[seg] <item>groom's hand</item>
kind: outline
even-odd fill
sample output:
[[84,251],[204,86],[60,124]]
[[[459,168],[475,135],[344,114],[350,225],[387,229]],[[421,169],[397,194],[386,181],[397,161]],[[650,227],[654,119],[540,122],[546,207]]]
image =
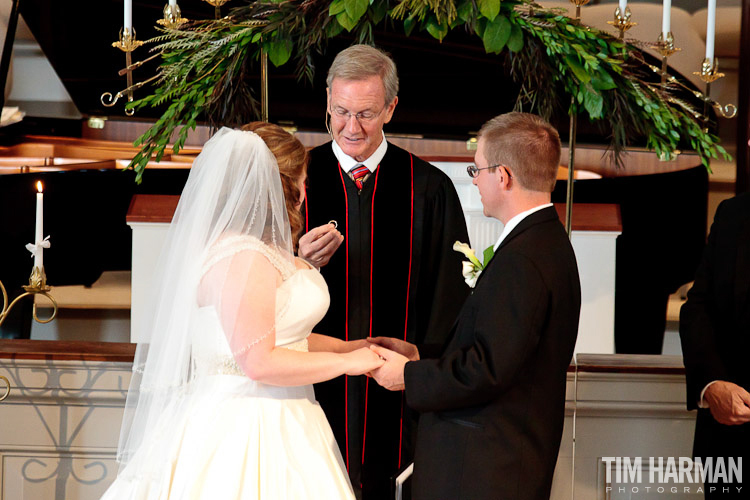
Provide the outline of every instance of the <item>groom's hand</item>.
[[420,357],[417,347],[415,345],[397,338],[389,337],[373,337],[371,338],[367,338],[367,341],[398,353],[412,361],[418,361]]
[[298,255],[314,266],[319,268],[326,265],[332,256],[339,247],[343,241],[344,237],[336,228],[333,224],[329,223],[312,229],[301,237],[299,241],[299,246]]
[[381,367],[371,372],[372,377],[383,387],[392,391],[397,391],[405,389],[404,376],[404,365],[411,360],[398,353],[374,344],[369,347],[382,358],[387,361]]

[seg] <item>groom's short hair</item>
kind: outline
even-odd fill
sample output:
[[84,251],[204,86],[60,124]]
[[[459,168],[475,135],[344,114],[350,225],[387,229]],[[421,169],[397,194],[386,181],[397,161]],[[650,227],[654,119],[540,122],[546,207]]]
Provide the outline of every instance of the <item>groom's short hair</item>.
[[561,153],[561,146],[558,132],[554,127],[537,115],[518,112],[512,112],[500,115],[486,122],[479,131],[478,137],[484,139],[483,149],[484,155],[489,164],[506,166],[522,188],[532,191],[552,192],[555,186]]

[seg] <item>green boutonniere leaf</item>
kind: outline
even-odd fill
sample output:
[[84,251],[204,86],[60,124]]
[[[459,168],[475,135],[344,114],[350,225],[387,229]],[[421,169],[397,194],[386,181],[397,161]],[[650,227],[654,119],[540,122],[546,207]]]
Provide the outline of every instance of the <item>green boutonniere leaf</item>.
[[483,266],[485,266],[486,267],[490,260],[493,258],[494,254],[494,245],[491,245],[483,251]]

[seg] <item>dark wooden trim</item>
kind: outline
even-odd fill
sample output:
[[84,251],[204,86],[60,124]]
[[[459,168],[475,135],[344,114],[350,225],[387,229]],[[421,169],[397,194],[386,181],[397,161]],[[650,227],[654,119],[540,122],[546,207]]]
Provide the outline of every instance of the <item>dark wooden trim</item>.
[[[604,204],[576,203],[573,208],[573,230],[580,231],[607,231],[622,232],[622,224],[619,206],[615,204]],[[153,195],[137,194],[132,199],[126,218],[127,222],[167,223],[171,222],[172,217],[179,201],[179,196],[173,195]],[[559,216],[564,220],[565,204],[554,204]]]
[[[601,231],[622,232],[622,223],[619,205],[613,204],[574,203],[572,213],[572,229],[575,231]],[[555,207],[562,222],[564,223],[566,208],[564,203],[556,203]]]
[[681,356],[665,355],[639,355],[595,354],[578,354],[575,365],[578,372],[595,373],[649,374],[661,374],[684,375],[685,371]]
[[136,194],[131,200],[130,206],[127,213],[126,219],[127,223],[136,222],[165,223],[170,223],[179,201],[179,195],[156,195]]
[[459,162],[474,163],[474,157],[469,154],[464,156],[460,155],[424,155],[419,157],[427,162],[431,163],[438,162]]
[[69,341],[56,341],[13,339],[0,339],[0,359],[73,360],[88,361],[133,362],[136,344],[128,343]]
[[[133,362],[136,344],[128,343],[26,340],[18,339],[0,339],[0,359],[73,360],[88,361]],[[669,374],[680,375],[685,374],[681,356],[649,355],[583,354],[578,354],[575,362],[570,365],[568,372],[654,374]]]

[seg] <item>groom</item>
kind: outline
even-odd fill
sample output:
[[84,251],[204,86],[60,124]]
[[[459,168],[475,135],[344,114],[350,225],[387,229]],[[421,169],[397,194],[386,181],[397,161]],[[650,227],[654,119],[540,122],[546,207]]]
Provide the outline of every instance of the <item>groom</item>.
[[549,497],[563,427],[566,374],[576,341],[580,307],[580,287],[576,261],[571,244],[550,201],[560,158],[560,143],[557,131],[538,116],[522,113],[507,113],[490,120],[481,128],[474,166],[468,169],[480,193],[485,215],[502,221],[504,226],[491,261],[487,264],[452,329],[452,336],[439,358],[422,359],[416,347],[398,339],[377,337],[371,347],[388,361],[373,374],[378,383],[391,390],[405,390],[407,404],[422,413],[418,430],[412,491],[414,500],[483,499],[541,500]]

